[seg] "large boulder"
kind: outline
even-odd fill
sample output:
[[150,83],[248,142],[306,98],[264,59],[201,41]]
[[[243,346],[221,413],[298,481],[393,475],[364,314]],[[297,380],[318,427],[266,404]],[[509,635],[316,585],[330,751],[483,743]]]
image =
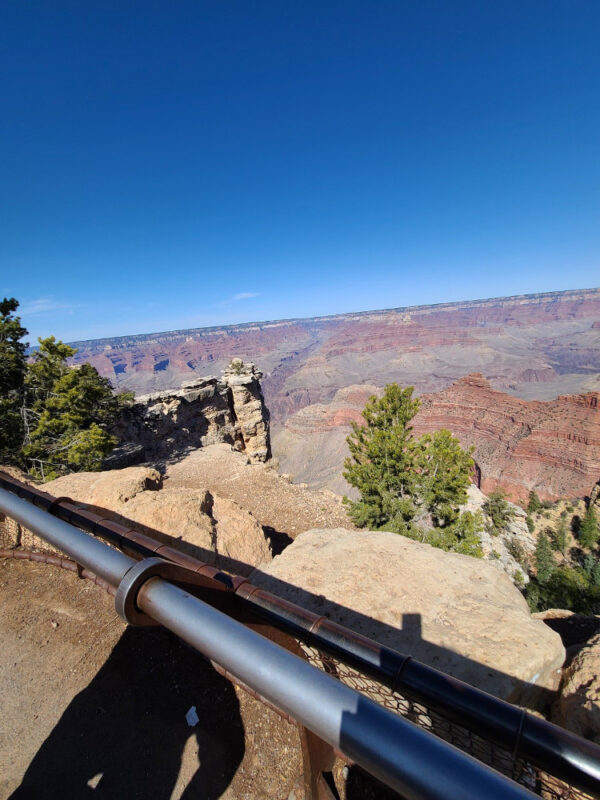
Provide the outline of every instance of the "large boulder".
[[575,657],[565,671],[559,700],[557,704],[556,722],[581,736],[591,739],[600,744],[600,632],[587,642]]
[[540,621],[532,618],[525,600],[505,573],[478,559],[439,550],[392,533],[313,529],[302,534],[266,567],[251,574],[252,581],[272,592],[330,618],[358,632],[500,697],[521,702],[530,701],[532,685],[551,691],[557,687],[565,653],[559,636]]
[[100,511],[106,516],[142,531],[165,543],[172,545],[206,562],[246,575],[252,568],[270,560],[272,556],[263,528],[252,515],[232,501],[217,496],[205,489],[163,486],[160,472],[143,466],[100,473],[78,473],[59,478],[46,484],[44,489],[54,495],[70,497],[82,507]]

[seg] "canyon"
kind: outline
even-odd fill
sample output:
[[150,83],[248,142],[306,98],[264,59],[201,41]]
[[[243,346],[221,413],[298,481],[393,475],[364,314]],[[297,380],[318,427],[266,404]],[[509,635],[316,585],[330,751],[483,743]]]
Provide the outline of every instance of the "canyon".
[[391,381],[413,386],[424,402],[414,428],[419,433],[443,426],[451,429],[466,446],[474,445],[483,491],[502,485],[514,499],[522,499],[532,487],[544,497],[587,494],[600,476],[598,460],[598,394],[600,390],[600,289],[588,289],[373,311],[314,318],[241,324],[71,343],[78,348],[74,363],[90,362],[118,388],[142,394],[179,388],[183,382],[217,374],[235,357],[255,362],[263,373],[262,388],[271,417],[271,446],[283,469],[298,481],[344,493],[349,490],[341,475],[350,420],[358,420],[366,398]]
[[[600,477],[600,392],[563,396],[547,401],[526,401],[495,389],[482,375],[477,373],[463,377],[440,392],[420,395],[421,408],[413,421],[413,432],[417,436],[443,428],[449,429],[466,449],[472,447],[476,465],[474,480],[485,493],[502,487],[513,501],[526,502],[529,490],[534,488],[542,499],[554,500],[560,497],[582,497],[588,495]],[[295,475],[297,480],[347,494],[349,489],[341,474],[351,422],[362,423],[361,411],[370,395],[382,394],[382,388],[372,385],[355,385],[339,390],[330,404],[315,404],[304,408],[289,417],[275,436],[274,443],[282,468]]]

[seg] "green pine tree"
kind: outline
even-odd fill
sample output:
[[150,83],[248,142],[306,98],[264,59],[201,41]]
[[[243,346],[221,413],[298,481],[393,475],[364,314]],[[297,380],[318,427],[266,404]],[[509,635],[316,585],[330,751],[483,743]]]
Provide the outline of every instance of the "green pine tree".
[[[353,424],[353,431],[347,440],[351,455],[345,462],[344,478],[360,491],[360,499],[354,502],[345,498],[350,516],[358,526],[393,531],[446,550],[452,550],[478,556],[482,555],[479,534],[483,526],[481,514],[459,513],[459,506],[466,501],[473,461],[448,430],[441,430],[414,440],[410,423],[419,409],[419,401],[412,397],[413,387],[403,389],[396,384],[387,385],[382,398],[370,397],[363,412],[364,425]],[[434,526],[430,531],[412,524],[418,511],[430,513]]]
[[362,414],[365,421],[364,425],[352,424],[352,432],[347,440],[351,456],[345,460],[343,474],[348,483],[359,490],[360,498],[357,502],[347,501],[350,518],[360,527],[378,528],[391,523],[400,531],[404,530],[416,512],[415,501],[417,493],[418,478],[415,468],[416,447],[410,423],[419,409],[419,400],[412,397],[413,387],[403,389],[394,383],[385,387],[383,398],[378,399],[375,395],[369,398]]
[[579,544],[584,548],[593,549],[596,545],[600,536],[600,532],[594,506],[590,504],[587,509],[579,530]]
[[528,513],[536,513],[543,507],[537,493],[532,489],[529,494],[527,509],[526,509]]
[[514,517],[514,512],[506,500],[506,494],[501,488],[491,492],[482,507],[484,511],[490,519],[490,532],[494,535],[501,533]]
[[0,463],[18,464],[21,445],[24,431],[23,408],[24,381],[27,368],[26,356],[27,344],[21,340],[29,333],[21,325],[19,317],[14,314],[20,304],[13,298],[4,298],[0,304]]
[[548,537],[543,531],[538,537],[535,553],[535,561],[537,573],[537,581],[543,585],[550,579],[556,567],[556,565]]
[[560,553],[564,556],[566,554],[568,537],[568,529],[566,519],[562,517],[560,517],[556,529],[553,530],[551,540],[552,548]]
[[73,471],[92,471],[100,469],[103,460],[117,443],[117,439],[105,430],[116,417],[123,399],[114,395],[109,381],[99,375],[96,369],[87,363],[75,368],[69,368],[65,360],[74,354],[73,348],[51,339],[40,341],[40,350],[32,366],[27,385],[35,398],[31,408],[36,424],[30,431],[23,453],[33,472],[46,480]]
[[467,489],[470,483],[470,475],[473,465],[471,451],[466,452],[462,449],[458,440],[447,429],[440,429],[432,435],[425,434],[419,441],[420,454],[417,461],[420,483],[420,491],[426,506],[432,515],[437,526],[443,527],[456,521],[459,513],[458,506],[467,502]]

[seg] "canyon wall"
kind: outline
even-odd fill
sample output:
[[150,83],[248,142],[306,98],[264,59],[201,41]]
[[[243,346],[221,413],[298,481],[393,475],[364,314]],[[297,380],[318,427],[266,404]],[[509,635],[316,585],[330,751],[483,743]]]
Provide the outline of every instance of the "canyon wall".
[[179,387],[183,381],[224,369],[233,356],[259,363],[264,374],[263,389],[275,426],[303,406],[330,401],[339,389],[353,384],[370,383],[380,386],[394,380],[424,392],[438,391],[468,373],[479,371],[497,387],[527,399],[550,399],[561,394],[600,390],[600,288],[426,306],[410,307],[325,317],[185,330],[72,343],[78,350],[74,363],[90,362],[116,386],[142,393]]
[[[227,428],[228,402],[218,400],[220,389],[196,385],[199,376],[225,367],[233,357],[258,361],[264,376],[262,387],[271,418],[274,453],[294,479],[316,486],[326,486],[344,494],[348,489],[341,475],[348,421],[358,417],[368,395],[391,381],[413,386],[419,395],[443,392],[463,376],[479,372],[488,383],[480,392],[502,391],[503,395],[483,398],[482,405],[499,402],[498,414],[467,406],[474,396],[458,398],[459,411],[440,398],[440,412],[424,403],[422,426],[432,425],[436,414],[468,444],[475,444],[485,490],[498,481],[516,498],[533,485],[546,497],[564,493],[588,493],[595,468],[587,454],[593,449],[587,422],[594,411],[583,397],[600,393],[600,288],[349,314],[308,319],[226,326],[72,343],[80,349],[74,362],[90,361],[119,388],[128,388],[143,393],[160,390],[159,407],[165,390],[187,383],[185,391],[214,392],[211,413],[224,415],[215,426]],[[209,423],[207,430],[193,431],[189,443],[209,441],[215,432]],[[249,448],[241,439],[244,422],[239,421],[237,433],[223,439]],[[506,460],[524,458],[524,474]],[[154,433],[177,439],[159,425]],[[539,407],[536,401],[556,403]],[[186,417],[181,408],[177,419]],[[262,443],[257,452],[269,447]]]
[[[505,489],[513,501],[526,500],[530,489],[535,489],[543,499],[586,496],[600,477],[600,392],[569,396],[561,396],[551,401],[525,401],[494,389],[481,374],[473,374],[459,380],[441,392],[421,395],[421,408],[413,423],[415,436],[447,427],[459,439],[464,447],[473,447],[481,489],[486,493],[498,487]],[[350,421],[362,422],[361,411],[370,395],[381,393],[381,388],[370,385],[347,387],[337,393],[331,403],[308,406],[290,417],[274,437],[274,447],[283,469],[313,486],[326,486],[341,493],[350,491],[341,475],[344,458],[347,454],[346,437],[350,431]]]

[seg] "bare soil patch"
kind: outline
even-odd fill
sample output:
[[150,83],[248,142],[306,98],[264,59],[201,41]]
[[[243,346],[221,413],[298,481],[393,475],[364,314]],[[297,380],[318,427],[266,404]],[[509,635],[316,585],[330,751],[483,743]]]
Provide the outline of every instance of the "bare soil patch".
[[[45,565],[7,560],[0,561],[0,701],[4,715],[0,733],[0,798],[148,798],[175,800],[192,797],[238,799],[287,798],[301,770],[298,730],[218,674],[209,662],[163,629],[138,629],[125,626],[115,614],[112,598],[90,583],[62,570]],[[200,722],[189,728],[186,713],[194,705]]]

